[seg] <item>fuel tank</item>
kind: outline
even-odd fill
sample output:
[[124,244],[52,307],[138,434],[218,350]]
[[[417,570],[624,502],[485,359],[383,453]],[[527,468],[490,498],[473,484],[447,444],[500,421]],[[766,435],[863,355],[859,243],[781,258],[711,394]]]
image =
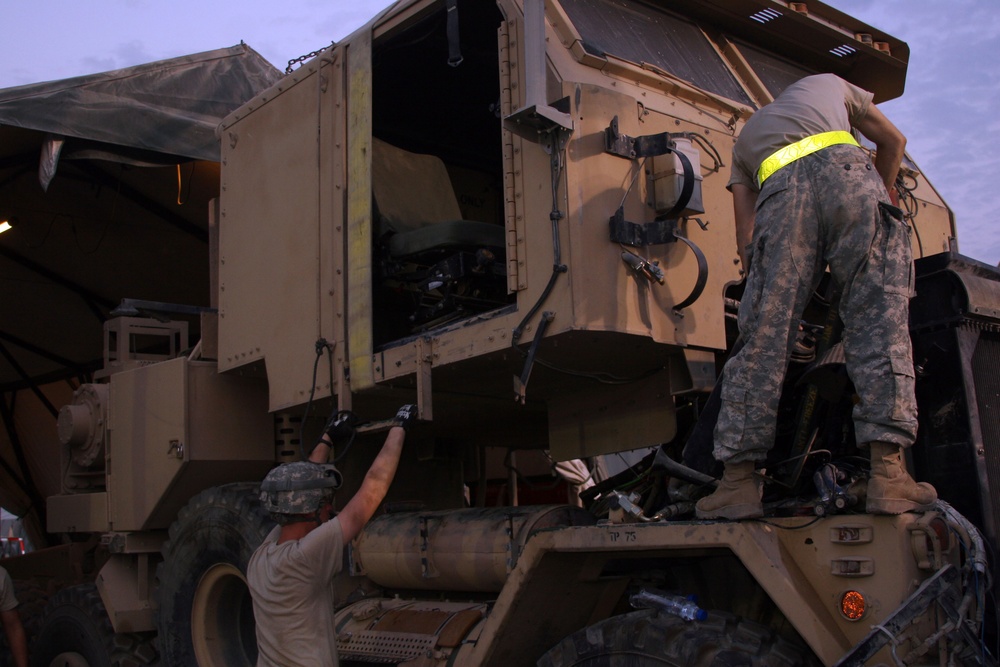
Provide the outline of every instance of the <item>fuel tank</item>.
[[572,506],[524,506],[387,514],[371,521],[353,545],[353,574],[362,574],[384,588],[416,590],[426,589],[477,592],[499,592],[527,540],[538,531],[570,526],[595,524],[596,520],[588,511]]

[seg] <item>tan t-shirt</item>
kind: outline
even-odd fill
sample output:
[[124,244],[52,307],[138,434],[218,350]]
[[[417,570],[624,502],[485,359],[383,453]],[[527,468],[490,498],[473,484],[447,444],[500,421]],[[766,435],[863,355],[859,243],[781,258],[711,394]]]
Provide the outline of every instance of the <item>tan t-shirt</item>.
[[849,131],[866,116],[874,94],[845,81],[834,74],[820,74],[803,78],[789,86],[771,103],[758,110],[746,123],[733,149],[733,167],[727,188],[738,182],[758,192],[756,177],[760,164],[777,150],[812,135],[837,130]]
[[247,569],[247,578],[253,601],[259,652],[257,667],[330,667],[338,664],[334,623],[334,601],[332,578],[342,568],[343,552],[343,535],[339,520],[335,517],[299,540],[277,544],[281,527],[276,527],[252,556]]
[[12,580],[9,574],[4,568],[0,567],[0,612],[5,612],[16,608],[19,603],[15,596],[14,587]]

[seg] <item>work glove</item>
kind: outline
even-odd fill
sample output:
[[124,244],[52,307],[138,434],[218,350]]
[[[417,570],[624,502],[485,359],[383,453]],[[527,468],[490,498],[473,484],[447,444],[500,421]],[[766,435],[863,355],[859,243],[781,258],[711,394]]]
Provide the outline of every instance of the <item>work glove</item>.
[[324,432],[329,438],[333,446],[344,445],[354,437],[356,427],[361,423],[360,417],[350,411],[345,410],[332,413],[324,428]]
[[408,404],[400,407],[393,421],[399,426],[406,430],[410,427],[417,418],[418,409],[416,405]]

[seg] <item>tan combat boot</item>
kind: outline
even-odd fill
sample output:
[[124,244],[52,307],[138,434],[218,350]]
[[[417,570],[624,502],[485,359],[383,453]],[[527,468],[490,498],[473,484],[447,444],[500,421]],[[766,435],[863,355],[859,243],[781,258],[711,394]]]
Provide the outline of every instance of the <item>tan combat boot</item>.
[[753,475],[755,466],[753,460],[739,463],[725,463],[722,479],[718,483],[716,490],[710,495],[699,500],[696,505],[696,518],[701,519],[743,519],[761,517],[763,513],[760,489]]
[[867,488],[866,511],[875,514],[899,514],[910,511],[928,511],[937,499],[937,493],[933,486],[927,483],[918,483],[910,477],[903,465],[900,445],[875,441],[870,443],[871,475]]

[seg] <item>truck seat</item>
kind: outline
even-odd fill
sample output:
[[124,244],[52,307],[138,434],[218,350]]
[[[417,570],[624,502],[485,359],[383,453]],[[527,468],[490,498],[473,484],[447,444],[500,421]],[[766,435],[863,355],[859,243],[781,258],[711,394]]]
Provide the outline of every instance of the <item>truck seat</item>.
[[503,225],[464,219],[445,163],[437,156],[409,152],[373,137],[371,161],[372,165],[373,220],[379,279],[383,288],[378,296],[383,302],[382,312],[387,322],[405,315],[405,326],[386,325],[386,330],[397,331],[402,327],[412,333],[498,307],[508,302],[505,257],[506,237]]
[[376,214],[376,231],[379,239],[387,239],[386,244],[392,258],[412,256],[435,248],[487,246],[493,248],[504,248],[504,228],[499,225],[462,219],[461,211],[444,162],[436,156],[405,151],[377,138],[373,138],[372,167],[372,183]]

